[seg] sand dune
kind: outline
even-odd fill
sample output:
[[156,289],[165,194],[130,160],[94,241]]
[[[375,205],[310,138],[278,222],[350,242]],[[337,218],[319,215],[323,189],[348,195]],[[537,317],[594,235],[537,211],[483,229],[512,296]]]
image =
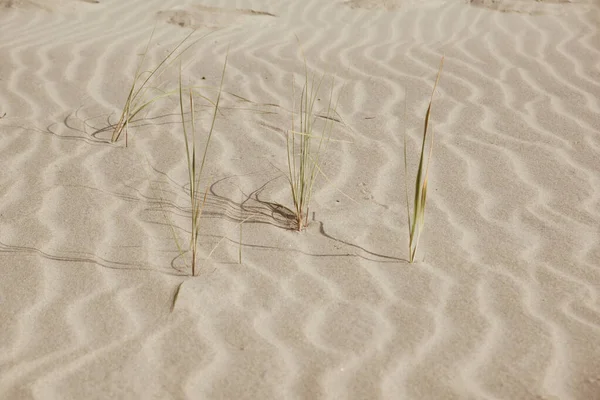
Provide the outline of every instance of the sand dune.
[[[0,398],[7,399],[585,399],[600,399],[600,157],[599,2],[589,1],[297,1],[293,2],[152,0],[46,1],[0,1],[0,382]],[[127,145],[109,142],[139,61],[154,27],[145,65],[157,65],[193,28],[201,39],[181,57],[184,82],[198,84],[213,99],[228,50],[223,99],[207,161],[208,193],[201,230],[201,270],[195,278],[179,253],[171,231],[184,238],[191,232],[186,159],[177,95],[156,102],[129,127]],[[291,127],[293,77],[297,84],[304,74],[303,56],[311,71],[335,75],[334,94],[341,93],[337,120],[316,187],[305,232],[297,233],[291,227],[285,134]],[[435,138],[425,230],[416,264],[409,264],[403,168],[403,131],[409,136],[410,166],[416,166],[424,116],[441,55],[446,61],[431,114]],[[166,91],[177,88],[178,62],[156,81]],[[203,133],[211,122],[210,103],[198,103],[198,126]],[[315,105],[318,116],[327,110],[327,80]],[[242,264],[239,241],[242,220]]]

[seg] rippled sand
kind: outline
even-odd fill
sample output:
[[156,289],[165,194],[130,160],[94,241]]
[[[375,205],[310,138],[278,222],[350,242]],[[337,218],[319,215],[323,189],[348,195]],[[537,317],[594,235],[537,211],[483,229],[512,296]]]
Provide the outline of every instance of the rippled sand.
[[[455,0],[246,1],[120,0],[78,1],[0,0],[0,227],[0,399],[600,399],[600,6],[597,1]],[[170,227],[183,237],[190,231],[186,160],[177,95],[156,103],[129,128],[128,142],[110,143],[111,125],[117,123],[134,71],[154,26],[154,39],[148,51],[148,66],[158,63],[193,28],[202,39],[182,57],[184,81],[205,86],[204,93],[213,99],[229,48],[222,106],[208,156],[206,175],[209,189],[201,233],[202,261],[218,245],[193,279],[178,253]],[[308,229],[302,233],[291,231],[286,208],[292,208],[287,179],[285,132],[291,128],[292,78],[303,79],[301,42],[310,70],[336,75],[334,94],[340,93],[339,117],[321,169],[327,174],[316,183]],[[446,63],[434,102],[431,122],[435,138],[425,230],[416,264],[406,262],[408,237],[404,196],[403,131],[409,135],[410,163],[414,171],[425,111],[442,54]],[[176,88],[179,68],[176,64],[158,79],[165,88]],[[201,105],[198,124],[203,133],[211,120],[209,104]],[[328,104],[325,91],[314,106],[320,116]],[[242,264],[238,260],[242,220]]]

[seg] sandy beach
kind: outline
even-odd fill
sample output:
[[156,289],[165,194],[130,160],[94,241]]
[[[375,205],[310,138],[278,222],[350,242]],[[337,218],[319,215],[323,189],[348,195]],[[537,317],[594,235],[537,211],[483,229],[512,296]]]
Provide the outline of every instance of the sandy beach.
[[[310,0],[304,1],[236,0],[0,0],[0,400],[124,399],[465,399],[600,400],[600,3],[596,0]],[[314,101],[314,125],[332,123],[331,139],[321,157],[304,231],[294,231],[286,142],[305,78],[305,62],[310,73],[326,77]],[[184,87],[194,86],[198,151],[204,150],[222,80],[220,101],[200,186],[205,196],[199,232],[196,276],[192,276],[188,246],[192,233],[189,176],[178,89],[180,76]],[[414,264],[410,263],[404,168],[404,134],[407,138],[410,191],[413,190],[425,115],[442,56],[445,62],[432,105],[429,133],[434,135],[424,230]],[[144,70],[160,64],[190,32],[190,48],[153,78],[150,92],[166,94],[136,115],[118,141],[111,140],[144,53]],[[330,94],[340,101],[328,117]]]

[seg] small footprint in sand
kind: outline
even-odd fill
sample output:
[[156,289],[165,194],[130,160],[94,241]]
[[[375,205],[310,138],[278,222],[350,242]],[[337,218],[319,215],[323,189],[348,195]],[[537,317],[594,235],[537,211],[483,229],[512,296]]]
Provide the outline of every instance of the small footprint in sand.
[[377,205],[382,207],[387,210],[388,208],[389,210],[389,206],[381,203],[375,200],[375,196],[372,193],[368,186],[365,182],[361,182],[359,185],[361,193],[364,195],[362,199],[370,201]]
[[188,12],[184,10],[172,10],[168,11],[158,11],[158,18],[165,21],[165,22],[183,27],[189,27],[194,25],[194,20],[192,15]]
[[268,12],[249,9],[232,9],[203,6],[196,6],[184,9],[176,9],[159,11],[157,14],[158,19],[168,23],[182,27],[197,28],[209,28],[216,29],[233,25],[239,22],[240,18],[248,16],[276,17],[276,15]]

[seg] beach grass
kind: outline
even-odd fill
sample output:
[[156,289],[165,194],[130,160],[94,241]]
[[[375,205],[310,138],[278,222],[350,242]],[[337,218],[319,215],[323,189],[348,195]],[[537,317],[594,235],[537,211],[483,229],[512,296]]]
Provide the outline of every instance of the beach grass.
[[298,231],[303,230],[308,224],[308,218],[313,190],[318,175],[323,173],[321,166],[321,158],[326,146],[330,139],[338,102],[333,104],[334,79],[332,78],[327,107],[324,115],[320,115],[323,122],[320,131],[313,129],[316,119],[315,106],[321,87],[325,78],[324,74],[317,78],[314,74],[310,77],[305,57],[304,59],[304,81],[298,105],[296,105],[296,97],[295,80],[293,84],[293,107],[291,129],[287,133],[286,139],[288,168],[288,179],[294,208],[295,226]]
[[[201,189],[201,183],[205,166],[207,161],[208,150],[215,127],[220,102],[227,64],[227,56],[226,56],[222,72],[220,84],[213,110],[211,123],[208,132],[203,152],[197,154],[196,148],[197,146],[197,136],[195,120],[196,112],[194,98],[194,88],[187,88],[187,98],[184,102],[184,89],[181,78],[181,70],[179,77],[179,90],[180,110],[185,146],[185,150],[188,173],[188,194],[190,199],[191,211],[191,229],[189,245],[189,250],[191,250],[191,270],[192,276],[196,275],[198,268],[198,256],[199,236],[201,224],[201,218],[209,190],[210,181],[206,186],[203,195]],[[189,104],[189,121],[186,121],[185,103]],[[176,237],[176,242],[179,248],[181,254],[185,252]]]
[[419,241],[425,225],[425,210],[428,186],[429,168],[433,150],[434,137],[433,132],[430,134],[429,149],[426,164],[425,161],[429,124],[434,95],[443,69],[444,57],[442,57],[439,68],[425,116],[423,134],[417,173],[414,185],[415,189],[413,204],[412,219],[411,214],[409,197],[408,164],[407,137],[405,131],[404,138],[404,158],[405,180],[406,201],[409,236],[409,262],[413,263],[416,257]]
[[194,35],[195,31],[193,31],[186,36],[151,70],[143,70],[145,62],[155,31],[154,28],[143,52],[139,63],[135,72],[134,77],[119,119],[113,130],[111,138],[112,143],[118,141],[122,134],[125,133],[125,145],[127,148],[128,142],[128,129],[131,122],[138,114],[154,103],[159,100],[176,94],[178,90],[165,90],[161,89],[158,81],[160,76],[165,72],[172,63],[178,59],[191,47],[206,35],[189,42],[190,38]]

